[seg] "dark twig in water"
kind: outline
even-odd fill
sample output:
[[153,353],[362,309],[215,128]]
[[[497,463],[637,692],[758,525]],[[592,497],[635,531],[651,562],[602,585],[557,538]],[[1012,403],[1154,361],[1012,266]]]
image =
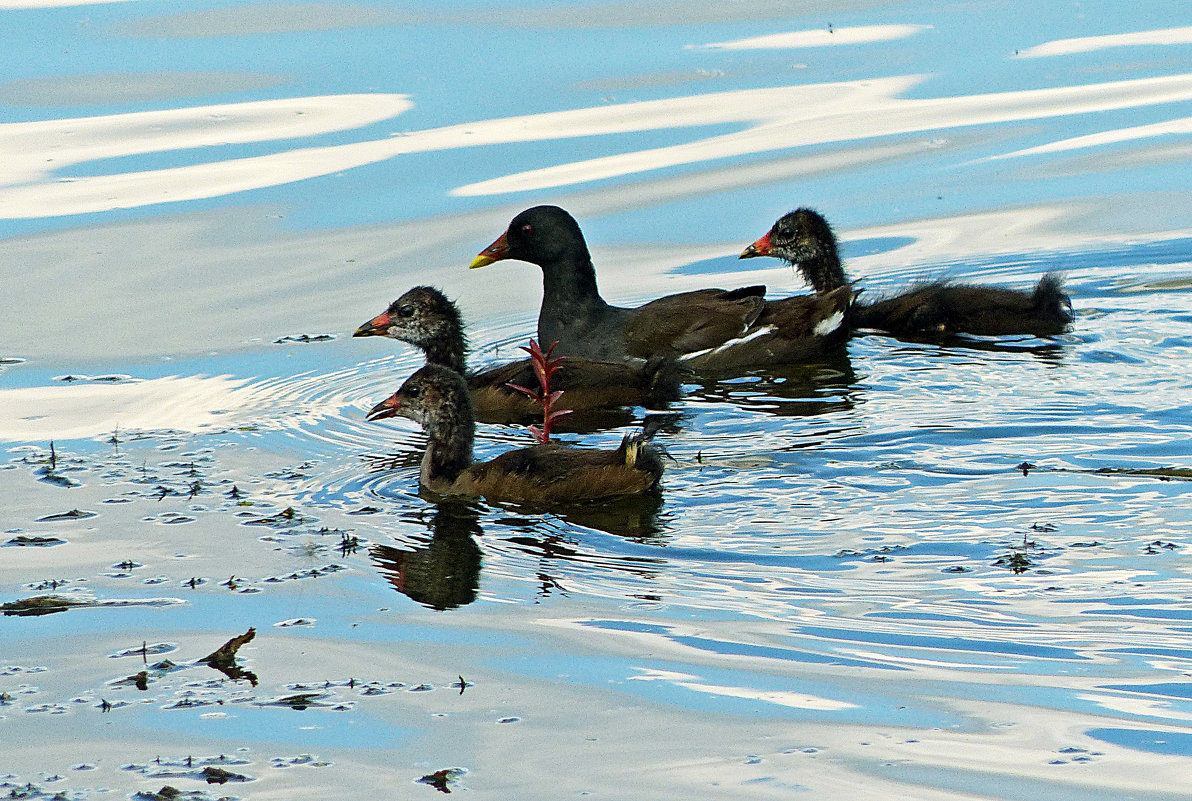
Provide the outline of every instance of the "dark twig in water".
[[254,672],[245,670],[236,664],[235,659],[238,649],[243,645],[251,641],[255,636],[255,627],[250,627],[246,633],[230,639],[214,652],[198,660],[199,663],[206,664],[234,680],[247,679],[254,688],[258,683],[258,679]]
[[421,783],[427,784],[444,793],[450,794],[449,783],[456,779],[463,771],[455,768],[439,770],[421,777],[417,781]]
[[75,600],[59,596],[43,595],[0,604],[0,610],[6,616],[40,616],[65,611],[70,608],[92,605],[87,602]]

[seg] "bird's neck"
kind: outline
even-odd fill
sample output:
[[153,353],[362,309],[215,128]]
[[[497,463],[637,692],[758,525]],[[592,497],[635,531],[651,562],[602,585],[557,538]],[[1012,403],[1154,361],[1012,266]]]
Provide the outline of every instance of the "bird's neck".
[[462,331],[446,331],[423,342],[417,343],[424,352],[428,363],[441,365],[462,375],[465,369],[466,340]]
[[543,297],[538,326],[539,341],[545,346],[551,342],[568,340],[566,333],[573,328],[572,322],[578,320],[591,320],[604,314],[611,308],[600,295],[597,285],[595,271],[589,256],[585,253],[580,257],[557,262],[543,269]]
[[606,306],[598,291],[595,271],[590,258],[586,252],[571,258],[565,258],[543,267],[543,291],[544,303],[548,301],[555,306]]
[[471,465],[473,457],[473,423],[471,419],[453,419],[436,421],[428,430],[428,445],[421,464],[420,482],[425,486],[431,486],[437,482],[454,482],[459,475]]
[[815,254],[800,261],[797,266],[802,275],[813,287],[817,294],[825,294],[846,285],[848,281],[834,243],[826,243]]

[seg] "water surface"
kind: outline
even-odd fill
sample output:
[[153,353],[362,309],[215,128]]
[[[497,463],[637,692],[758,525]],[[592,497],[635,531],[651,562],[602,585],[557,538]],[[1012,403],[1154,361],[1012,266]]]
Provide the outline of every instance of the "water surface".
[[[1183,799],[1192,758],[1189,414],[1192,73],[1192,18],[1183,4],[913,4],[446,3],[432,13],[394,3],[12,2],[4,4],[9,62],[0,87],[0,215],[7,313],[0,316],[0,602],[56,594],[79,606],[0,622],[0,789],[35,798],[131,798],[170,786],[208,798],[430,797],[421,777],[451,768],[448,788],[486,798],[644,798]],[[614,426],[563,438],[605,446],[659,413],[668,469],[658,501],[552,513],[479,504],[431,504],[416,492],[421,435],[408,423],[366,424],[363,414],[420,364],[409,347],[349,335],[413,283],[436,283],[462,305],[478,364],[511,358],[532,332],[541,290],[536,268],[511,261],[473,272],[465,264],[525,206],[562,204],[582,223],[608,300],[628,304],[688,288],[766,283],[775,295],[808,291],[785,265],[734,256],[795,205],[815,206],[836,225],[851,275],[873,297],[934,276],[1025,288],[1050,269],[1063,272],[1078,320],[1063,336],[918,343],[865,335],[824,363],[689,387],[669,410],[634,409]],[[252,626],[255,636],[237,654],[259,683],[230,679],[198,661]],[[477,454],[487,458],[528,439],[517,426],[480,429]]]

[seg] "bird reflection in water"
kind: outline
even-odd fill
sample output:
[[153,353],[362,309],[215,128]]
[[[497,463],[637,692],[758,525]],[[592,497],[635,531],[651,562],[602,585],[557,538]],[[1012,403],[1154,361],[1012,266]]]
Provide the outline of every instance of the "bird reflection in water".
[[370,557],[380,572],[398,591],[419,603],[437,610],[446,610],[466,605],[476,600],[483,553],[474,538],[481,534],[479,504],[448,499],[428,509],[432,512],[428,522],[431,537],[422,545],[415,545],[410,549],[377,544],[370,549]]
[[[420,511],[402,516],[408,521],[423,523],[429,530],[429,538],[418,536],[423,542],[401,546],[375,545],[370,548],[371,561],[392,586],[415,602],[440,611],[465,606],[477,599],[483,552],[475,538],[483,534],[482,521],[487,506],[477,501],[446,498]],[[666,532],[661,513],[664,501],[657,493],[638,496],[573,505],[552,510],[551,515],[564,522],[567,528],[579,527],[597,530],[636,541],[658,544]],[[598,562],[608,566],[647,574],[658,560],[606,556],[583,550],[572,535],[563,536],[537,511],[502,504],[504,515],[489,519],[494,525],[517,530],[505,540],[546,562]],[[541,583],[559,586],[543,566],[538,574]]]
[[[1067,343],[1050,338],[1026,337],[982,337],[983,336],[961,335],[941,335],[917,337],[901,335],[889,342],[894,348],[890,354],[895,357],[911,353],[929,358],[948,359],[973,356],[978,353],[1030,356],[1046,367],[1056,368],[1062,365],[1068,354],[1069,348]],[[886,336],[878,332],[869,338]]]
[[702,381],[696,386],[688,386],[688,396],[706,401],[731,403],[738,406],[781,416],[799,417],[820,415],[852,409],[855,401],[853,396],[857,378],[846,350],[842,348],[815,363],[774,368],[732,380]]

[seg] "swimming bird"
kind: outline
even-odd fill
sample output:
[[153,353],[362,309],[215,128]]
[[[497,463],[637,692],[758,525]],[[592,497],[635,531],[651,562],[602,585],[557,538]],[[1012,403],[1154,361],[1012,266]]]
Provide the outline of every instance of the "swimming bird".
[[853,297],[849,289],[825,299],[794,298],[767,302],[763,285],[730,289],[704,289],[664,296],[635,308],[614,307],[601,298],[591,257],[579,225],[569,213],[556,206],[536,206],[517,214],[504,233],[474,259],[470,267],[482,267],[502,259],[515,259],[539,265],[543,276],[543,296],[537,330],[539,342],[558,342],[558,354],[617,360],[671,356],[696,371],[729,371],[800,359],[831,345]]
[[[528,418],[541,413],[541,406],[526,395],[509,387],[510,383],[525,387],[537,386],[533,365],[525,359],[477,372],[465,372],[467,338],[459,308],[439,290],[429,286],[416,286],[407,291],[380,314],[360,326],[352,336],[385,336],[403,341],[422,349],[429,363],[443,365],[465,376],[476,416],[482,422],[506,422]],[[673,359],[660,358],[642,364],[570,357],[561,361],[552,379],[552,389],[565,391],[564,405],[575,412],[623,406],[662,406],[680,396],[682,372]]]
[[[1072,321],[1071,304],[1058,274],[1047,273],[1030,292],[963,284],[940,280],[917,285],[900,294],[871,303],[856,301],[850,309],[849,327],[878,329],[899,336],[970,334],[987,335],[1025,334],[1043,336],[1062,333]],[[819,294],[832,293],[849,284],[839,256],[836,237],[822,215],[810,208],[800,208],[781,217],[768,232],[746,248],[739,257],[775,256],[795,266]]]
[[366,418],[373,421],[401,415],[420,423],[427,435],[428,444],[421,463],[420,486],[439,496],[482,496],[490,500],[536,505],[557,505],[654,492],[664,469],[657,449],[637,437],[626,437],[616,450],[574,448],[555,442],[509,451],[488,462],[473,464],[474,420],[469,390],[461,375],[443,365],[427,364],[411,375],[393,395],[372,408]]

